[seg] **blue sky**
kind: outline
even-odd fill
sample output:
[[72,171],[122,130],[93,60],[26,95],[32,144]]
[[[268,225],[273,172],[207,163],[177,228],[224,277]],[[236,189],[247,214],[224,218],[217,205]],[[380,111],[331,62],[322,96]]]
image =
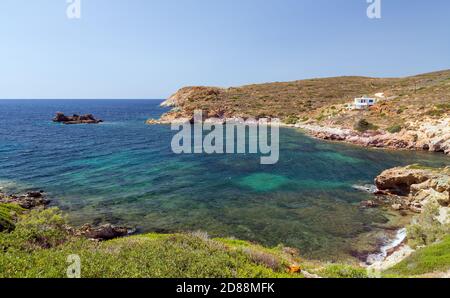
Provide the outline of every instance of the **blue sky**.
[[182,86],[197,85],[231,86],[262,82],[295,80],[304,78],[346,75],[401,76],[450,68],[450,0],[382,0],[382,18],[377,21],[366,16],[367,0],[82,0],[81,20],[69,20],[66,16],[66,0],[0,0],[0,98],[165,98]]

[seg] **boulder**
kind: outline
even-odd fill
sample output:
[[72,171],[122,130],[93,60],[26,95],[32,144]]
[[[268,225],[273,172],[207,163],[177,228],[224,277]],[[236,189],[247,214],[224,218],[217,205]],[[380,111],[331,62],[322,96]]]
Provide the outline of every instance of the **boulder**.
[[393,209],[400,210],[410,210],[417,213],[421,213],[425,205],[432,203],[438,203],[441,208],[450,206],[450,168],[435,169],[413,165],[415,166],[401,167],[392,169],[385,171],[376,178],[375,182],[378,188],[383,191],[389,197],[395,197],[399,199],[392,205]]
[[399,167],[400,168],[395,168],[385,171],[381,174],[375,179],[375,183],[378,189],[388,191],[393,194],[400,195],[408,195],[411,191],[411,187],[414,185],[423,183],[430,179],[430,176],[428,172],[423,170],[418,169],[414,169]]
[[110,224],[106,224],[98,227],[93,227],[89,224],[83,225],[78,233],[90,239],[101,240],[108,240],[112,239],[126,236],[130,235],[134,233],[134,229],[132,229],[125,227],[120,227],[114,226]]

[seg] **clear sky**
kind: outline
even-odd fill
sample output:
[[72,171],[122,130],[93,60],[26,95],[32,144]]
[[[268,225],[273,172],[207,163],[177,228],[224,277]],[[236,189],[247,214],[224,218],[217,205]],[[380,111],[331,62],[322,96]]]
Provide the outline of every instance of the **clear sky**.
[[369,19],[366,14],[367,0],[82,0],[81,20],[69,20],[66,15],[67,0],[0,0],[0,98],[165,98],[182,86],[197,85],[231,86],[262,82],[295,80],[304,78],[349,75],[384,76],[402,76],[450,68],[450,0],[382,0],[382,19]]

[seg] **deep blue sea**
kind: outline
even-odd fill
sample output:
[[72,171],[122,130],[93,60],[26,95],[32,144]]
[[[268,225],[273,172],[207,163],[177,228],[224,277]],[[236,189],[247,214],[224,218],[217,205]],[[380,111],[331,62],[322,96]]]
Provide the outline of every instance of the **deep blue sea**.
[[[170,146],[173,133],[168,126],[149,126],[144,123],[147,118],[157,118],[166,110],[159,107],[160,100],[0,100],[0,186],[7,192],[19,192],[31,189],[42,189],[47,192],[55,205],[66,211],[72,224],[78,225],[88,222],[98,224],[106,222],[138,226],[140,232],[152,231],[165,232],[203,230],[214,236],[229,236],[274,246],[280,244],[299,248],[304,256],[330,259],[337,256],[354,254],[364,235],[387,223],[389,215],[380,210],[361,210],[358,206],[360,201],[370,198],[370,194],[355,191],[351,185],[373,183],[374,177],[386,168],[414,163],[435,166],[449,165],[449,159],[443,155],[418,152],[402,152],[375,150],[311,139],[292,129],[281,129],[280,162],[271,166],[260,165],[259,155],[175,155]],[[60,125],[51,121],[57,110],[68,114],[92,113],[106,122],[99,125]]]

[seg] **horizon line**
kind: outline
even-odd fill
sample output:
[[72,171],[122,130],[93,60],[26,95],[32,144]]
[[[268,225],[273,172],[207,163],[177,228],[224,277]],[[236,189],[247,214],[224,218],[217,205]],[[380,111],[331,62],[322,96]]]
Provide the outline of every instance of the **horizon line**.
[[5,100],[142,100],[142,101],[146,100],[150,101],[154,101],[167,100],[164,98],[0,98],[0,101]]

